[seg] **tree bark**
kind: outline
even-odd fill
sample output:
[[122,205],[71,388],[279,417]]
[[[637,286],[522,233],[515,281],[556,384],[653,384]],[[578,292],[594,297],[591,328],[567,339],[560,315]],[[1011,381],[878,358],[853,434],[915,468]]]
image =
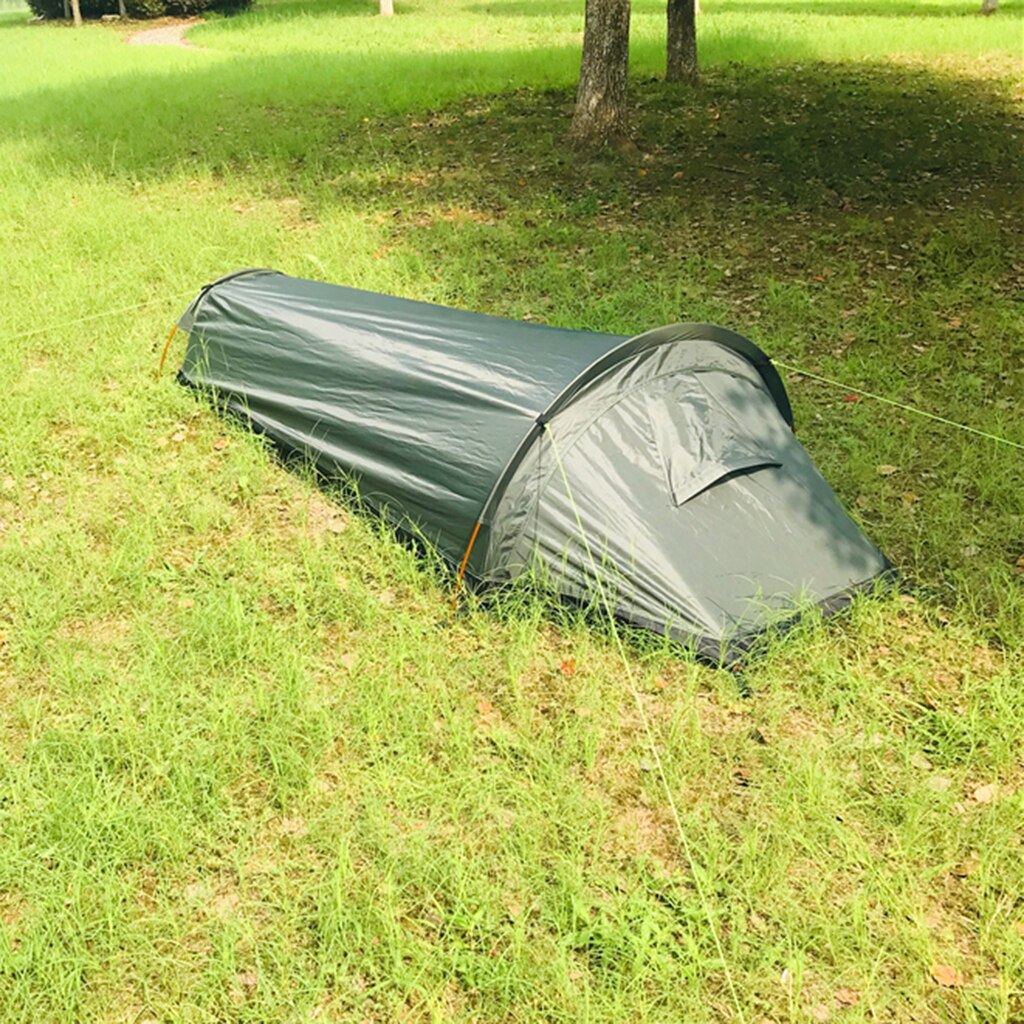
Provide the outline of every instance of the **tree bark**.
[[694,83],[698,77],[698,64],[695,22],[696,6],[695,0],[667,0],[667,42],[666,81]]
[[125,0],[118,0],[118,9],[119,17],[123,20],[128,18],[125,2]]
[[393,4],[393,0],[380,0],[379,9],[380,16],[384,16],[388,17],[393,16],[394,12]]
[[79,0],[70,0],[74,25],[77,27],[81,27],[83,23],[81,13]]
[[983,0],[981,7],[981,13],[985,15],[990,15],[996,12],[998,4],[998,0]]
[[580,148],[597,149],[609,143],[628,140],[626,108],[629,50],[630,0],[586,0],[585,25],[581,66],[574,113],[568,136],[571,144]]

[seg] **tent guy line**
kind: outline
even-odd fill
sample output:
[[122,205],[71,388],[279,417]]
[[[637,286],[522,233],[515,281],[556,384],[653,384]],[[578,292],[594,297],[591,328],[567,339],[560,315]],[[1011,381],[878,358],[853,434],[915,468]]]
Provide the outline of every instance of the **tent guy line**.
[[775,359],[775,364],[785,370],[843,390],[937,422],[1012,448],[1024,450],[1024,444],[947,418],[937,414],[865,390]]
[[118,307],[87,315],[67,321],[46,325],[26,331],[6,336],[0,339],[0,344],[6,344],[10,342],[42,334],[59,331],[69,327],[123,313],[137,311],[160,302],[176,301],[194,294],[194,289],[188,291],[172,294],[150,299],[130,306]]

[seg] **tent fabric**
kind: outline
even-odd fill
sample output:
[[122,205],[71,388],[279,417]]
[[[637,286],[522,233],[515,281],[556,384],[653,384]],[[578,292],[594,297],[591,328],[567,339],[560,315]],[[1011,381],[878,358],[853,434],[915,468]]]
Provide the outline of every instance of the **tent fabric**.
[[713,324],[674,324],[632,338],[517,322],[254,269],[230,275],[204,288],[178,322],[190,337],[179,379],[213,394],[220,406],[244,418],[282,447],[309,457],[322,473],[354,478],[362,499],[400,527],[421,535],[477,582],[507,582],[534,571],[565,597],[583,602],[603,594],[622,618],[676,637],[726,661],[764,629],[813,602],[827,607],[888,571],[888,562],[844,510],[793,433],[791,409],[781,380],[765,355],[748,340]]

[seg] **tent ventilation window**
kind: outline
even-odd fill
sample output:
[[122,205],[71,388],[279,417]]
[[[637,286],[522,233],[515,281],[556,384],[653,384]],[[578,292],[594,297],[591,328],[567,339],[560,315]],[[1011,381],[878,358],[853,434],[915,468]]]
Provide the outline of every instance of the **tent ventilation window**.
[[729,413],[730,404],[757,401],[756,388],[740,378],[723,372],[682,373],[667,379],[645,395],[648,415],[669,491],[676,506],[680,506],[725,478],[737,473],[781,465],[779,458],[743,432]]

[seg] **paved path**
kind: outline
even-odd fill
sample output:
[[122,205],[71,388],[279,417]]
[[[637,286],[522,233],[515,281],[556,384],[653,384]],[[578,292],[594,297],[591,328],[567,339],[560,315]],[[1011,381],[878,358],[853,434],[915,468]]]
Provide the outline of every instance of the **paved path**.
[[185,38],[185,32],[192,26],[203,23],[200,19],[187,22],[172,24],[133,33],[126,40],[129,45],[142,45],[169,46],[188,49],[201,49]]

